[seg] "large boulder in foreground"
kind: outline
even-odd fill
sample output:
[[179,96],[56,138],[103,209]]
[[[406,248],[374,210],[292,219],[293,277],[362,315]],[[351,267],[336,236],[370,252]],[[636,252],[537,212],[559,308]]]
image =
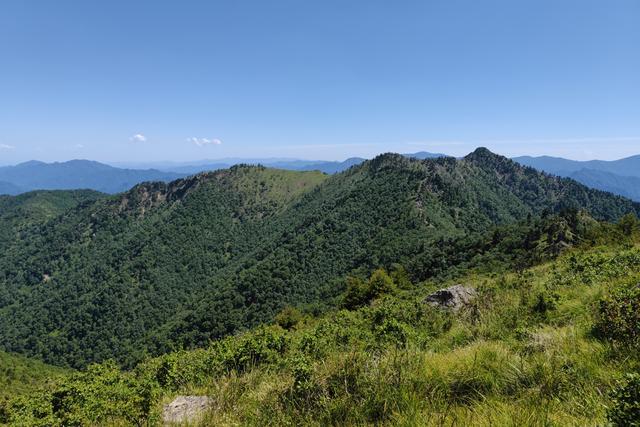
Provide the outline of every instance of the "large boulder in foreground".
[[425,298],[424,302],[438,308],[449,309],[453,311],[457,311],[464,307],[469,305],[473,301],[477,295],[476,289],[459,284],[447,288],[441,289],[429,295]]
[[188,423],[195,423],[202,419],[204,413],[211,407],[211,398],[204,396],[177,396],[172,402],[163,406],[163,423],[166,425]]

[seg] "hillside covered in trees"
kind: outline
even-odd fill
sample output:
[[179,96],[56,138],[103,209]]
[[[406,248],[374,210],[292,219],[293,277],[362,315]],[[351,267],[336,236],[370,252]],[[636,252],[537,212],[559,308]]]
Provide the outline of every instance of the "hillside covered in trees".
[[[59,366],[82,367],[111,358],[129,368],[147,356],[179,349],[201,347],[213,340],[269,322],[287,305],[318,314],[339,306],[348,276],[365,277],[376,268],[392,269],[395,264],[404,266],[407,280],[418,281],[450,277],[470,268],[524,268],[560,253],[591,220],[617,220],[627,213],[640,214],[640,205],[623,198],[587,188],[571,180],[551,177],[480,148],[463,159],[444,158],[419,160],[388,153],[332,176],[314,172],[281,171],[257,166],[239,166],[168,183],[143,183],[125,193],[88,200],[24,226],[4,217],[0,218],[0,235],[6,236],[0,261],[0,345],[4,350],[28,355]],[[3,203],[22,205],[19,199],[7,198]]]
[[19,239],[21,235],[31,233],[34,228],[46,222],[79,205],[91,203],[104,195],[90,190],[77,190],[75,191],[36,191],[14,197],[6,196],[0,196],[0,249],[4,248],[3,244],[8,244],[15,239]]
[[[318,317],[287,306],[268,324],[210,343],[197,350],[173,352],[144,360],[128,371],[110,361],[90,366],[81,372],[57,374],[37,389],[0,400],[0,423],[31,426],[98,425],[163,425],[163,406],[182,394],[201,397],[207,402],[200,415],[188,425],[433,425],[532,425],[629,426],[640,421],[640,356],[639,312],[640,298],[640,221],[630,214],[616,224],[599,223],[583,215],[567,212],[527,225],[507,227],[482,240],[488,250],[451,277],[413,281],[399,265],[347,278],[348,286],[335,308]],[[434,290],[460,283],[474,290],[474,297],[456,310],[434,306],[428,297]],[[525,241],[533,245],[530,250],[550,257],[527,267],[512,263],[508,255]],[[546,250],[561,241],[562,251]],[[527,259],[523,250],[516,258]],[[0,370],[5,360],[0,352]]]

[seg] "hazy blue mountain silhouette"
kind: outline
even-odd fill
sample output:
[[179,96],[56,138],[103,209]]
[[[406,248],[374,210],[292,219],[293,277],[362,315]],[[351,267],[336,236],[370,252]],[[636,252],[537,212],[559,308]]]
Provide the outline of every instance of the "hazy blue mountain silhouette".
[[85,160],[73,160],[65,162],[47,163],[36,161],[31,161],[12,166],[0,167],[0,181],[6,184],[0,185],[0,194],[14,194],[34,190],[90,189],[107,193],[115,193],[125,191],[137,184],[147,181],[170,181],[184,177],[184,174],[154,170],[121,169],[97,162]]

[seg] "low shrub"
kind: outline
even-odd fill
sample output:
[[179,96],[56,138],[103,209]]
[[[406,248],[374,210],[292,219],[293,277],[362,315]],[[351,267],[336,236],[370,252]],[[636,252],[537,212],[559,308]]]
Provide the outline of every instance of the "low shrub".
[[640,426],[640,374],[635,373],[633,374],[628,374],[624,380],[619,382],[612,392],[612,405],[607,413],[607,417],[611,423],[615,426],[635,427]]
[[537,293],[532,306],[531,309],[533,313],[544,316],[549,312],[557,309],[558,303],[560,299],[560,295],[556,292],[549,290],[545,290]]
[[600,300],[598,310],[597,318],[595,326],[595,331],[598,336],[609,341],[633,348],[640,348],[640,305],[640,283],[632,286],[627,286],[619,288]]
[[[371,301],[384,295],[394,293],[397,287],[391,276],[383,269],[377,269],[371,275],[367,283],[358,278],[352,277],[347,278],[347,288],[343,298],[343,307],[352,310],[365,305]],[[400,277],[404,280],[405,273],[397,273],[396,276]]]
[[297,325],[302,321],[304,317],[302,313],[295,307],[287,306],[276,315],[275,319],[275,323],[284,329],[289,330],[293,329]]
[[223,365],[228,369],[234,369],[241,372],[258,365],[268,363],[274,363],[283,356],[288,347],[290,339],[282,329],[264,327],[260,327],[255,331],[236,338],[235,340],[225,340],[226,347],[223,351]]
[[113,361],[90,366],[86,371],[77,373],[60,382],[52,389],[40,392],[39,396],[13,401],[4,420],[11,425],[32,425],[36,426],[69,425],[78,426],[101,425],[152,425],[158,421],[158,414],[156,410],[156,401],[159,395],[158,383],[138,380],[132,376],[122,373]]

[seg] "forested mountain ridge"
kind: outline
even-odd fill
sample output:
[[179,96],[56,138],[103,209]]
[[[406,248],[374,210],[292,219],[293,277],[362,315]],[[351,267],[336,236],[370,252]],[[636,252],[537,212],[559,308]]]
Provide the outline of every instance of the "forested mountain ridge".
[[567,208],[580,209],[587,209],[596,219],[612,221],[629,212],[639,213],[640,204],[620,196],[615,196],[600,190],[591,189],[571,179],[554,177],[543,174],[531,167],[522,167],[516,162],[494,154],[484,148],[480,148],[464,158],[484,170],[497,177],[508,189],[534,206],[538,212],[546,210],[556,211]]
[[36,191],[13,197],[0,195],[0,250],[4,250],[4,245],[14,239],[18,233],[27,232],[29,227],[34,227],[60,215],[64,212],[77,206],[91,203],[104,196],[104,194],[89,190],[74,190],[72,191]]
[[[260,223],[271,213],[277,211],[292,198],[318,184],[326,177],[317,171],[300,173],[255,167],[237,167],[230,169],[170,183],[144,183],[121,195],[107,197],[80,209],[71,209],[11,243],[0,260],[1,306],[0,317],[13,328],[3,330],[3,343],[19,340],[14,349],[34,354],[41,351],[49,353],[48,360],[62,365],[64,359],[91,360],[114,356],[120,358],[137,357],[128,341],[140,338],[186,304],[202,298],[213,274],[231,258],[248,251],[261,231]],[[116,348],[109,345],[115,340],[120,344]]]
[[[141,183],[128,192],[96,201],[70,210],[11,242],[0,261],[0,341],[5,349],[32,355],[54,364],[78,366],[112,357],[130,365],[148,352],[158,353],[182,346],[190,347],[268,321],[285,305],[314,305],[318,311],[335,304],[344,287],[344,276],[399,262],[411,266],[409,274],[425,278],[441,270],[415,260],[430,260],[439,242],[550,212],[582,208],[598,219],[614,220],[629,212],[640,213],[640,206],[622,198],[589,189],[570,180],[546,176],[481,148],[463,159],[444,158],[419,160],[388,153],[330,177],[319,173],[282,171],[252,166],[240,166],[169,183]],[[451,254],[440,254],[444,265]]]

